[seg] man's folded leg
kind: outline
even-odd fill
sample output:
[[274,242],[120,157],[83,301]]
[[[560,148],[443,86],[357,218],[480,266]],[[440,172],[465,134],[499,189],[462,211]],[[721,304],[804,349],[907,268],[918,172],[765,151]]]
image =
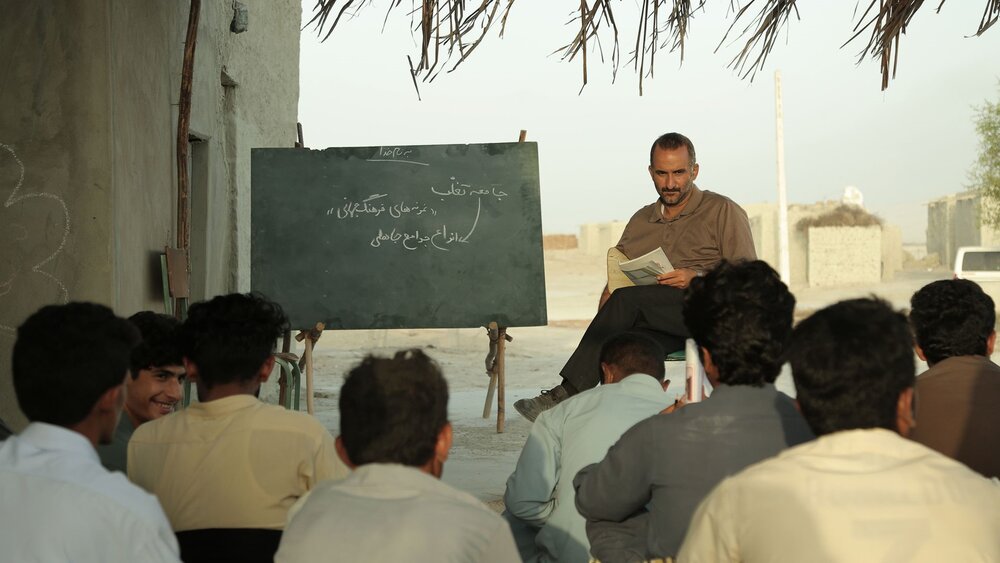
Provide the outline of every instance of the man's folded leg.
[[683,296],[685,290],[664,286],[655,285],[622,288],[614,292],[589,325],[576,349],[560,372],[563,382],[534,398],[515,401],[514,408],[532,422],[539,414],[578,392],[595,387],[601,380],[600,351],[605,340],[618,333],[629,330],[637,330],[653,337],[665,348],[663,352],[668,353],[684,348],[684,341],[689,335],[682,318]]

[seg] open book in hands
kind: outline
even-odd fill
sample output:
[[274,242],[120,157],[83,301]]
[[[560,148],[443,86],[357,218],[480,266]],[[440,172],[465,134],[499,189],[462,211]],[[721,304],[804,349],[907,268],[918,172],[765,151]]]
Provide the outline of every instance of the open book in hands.
[[672,271],[673,267],[662,249],[658,247],[642,256],[634,259],[623,261],[618,264],[621,271],[624,274],[636,285],[652,285],[657,283],[657,276]]

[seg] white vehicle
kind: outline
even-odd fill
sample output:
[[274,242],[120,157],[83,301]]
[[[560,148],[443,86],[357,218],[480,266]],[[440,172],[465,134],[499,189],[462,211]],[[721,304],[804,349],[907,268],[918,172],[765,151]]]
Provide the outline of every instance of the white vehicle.
[[980,285],[987,294],[993,299],[996,306],[1000,309],[1000,247],[969,247],[958,247],[954,264],[954,278],[973,281]]

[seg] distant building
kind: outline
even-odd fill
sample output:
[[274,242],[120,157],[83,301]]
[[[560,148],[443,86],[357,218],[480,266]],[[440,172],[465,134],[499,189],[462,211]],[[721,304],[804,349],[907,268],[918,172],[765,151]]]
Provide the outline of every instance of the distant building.
[[[902,235],[899,226],[885,224],[874,227],[827,226],[802,228],[798,227],[801,221],[833,212],[845,204],[841,201],[825,201],[812,204],[795,204],[788,207],[791,286],[821,286],[875,283],[893,278],[896,272],[902,268]],[[778,269],[778,209],[776,203],[762,203],[741,206],[747,211],[758,257]],[[623,221],[581,224],[579,234],[579,247],[584,254],[603,257],[609,248],[617,243],[627,223]],[[861,201],[861,194],[855,189],[851,201]]]
[[[896,271],[902,269],[902,235],[899,226],[886,224],[867,227],[843,226],[820,226],[804,227],[803,221],[836,211],[845,204],[841,201],[824,201],[811,204],[794,204],[788,205],[790,285],[810,287],[872,283],[893,279]],[[749,216],[758,257],[776,267],[778,263],[778,206],[774,203],[743,205]]]
[[952,268],[957,248],[963,246],[1000,246],[1000,233],[981,223],[981,210],[982,206],[981,195],[973,190],[950,195],[928,202],[928,221],[926,235],[928,254],[936,254],[941,264]]

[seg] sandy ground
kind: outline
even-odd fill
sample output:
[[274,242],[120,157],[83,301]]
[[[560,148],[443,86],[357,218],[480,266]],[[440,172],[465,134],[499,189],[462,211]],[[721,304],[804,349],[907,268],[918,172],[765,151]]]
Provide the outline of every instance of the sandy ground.
[[[510,328],[508,333],[515,338],[507,347],[506,429],[503,434],[497,434],[495,400],[489,420],[482,418],[488,380],[484,365],[489,342],[484,329],[340,331],[324,333],[315,350],[315,414],[335,436],[338,430],[337,397],[344,373],[367,353],[390,355],[398,349],[420,347],[439,362],[449,383],[451,395],[449,412],[455,431],[454,446],[444,474],[444,481],[475,495],[495,508],[499,507],[507,478],[514,467],[531,425],[511,407],[515,400],[531,396],[560,382],[557,373],[571,353],[595,311],[598,297],[606,279],[604,256],[586,256],[576,250],[546,251],[545,264],[549,325],[545,327]],[[930,281],[950,277],[947,271],[901,271],[895,280],[874,286],[855,286],[823,289],[793,288],[798,301],[797,316],[801,317],[837,300],[874,294],[884,297],[898,308],[905,308],[912,293]],[[668,376],[673,382],[668,393],[679,396],[683,389],[683,363],[668,363]],[[779,378],[778,387],[790,393],[794,392],[789,375],[785,373]]]

